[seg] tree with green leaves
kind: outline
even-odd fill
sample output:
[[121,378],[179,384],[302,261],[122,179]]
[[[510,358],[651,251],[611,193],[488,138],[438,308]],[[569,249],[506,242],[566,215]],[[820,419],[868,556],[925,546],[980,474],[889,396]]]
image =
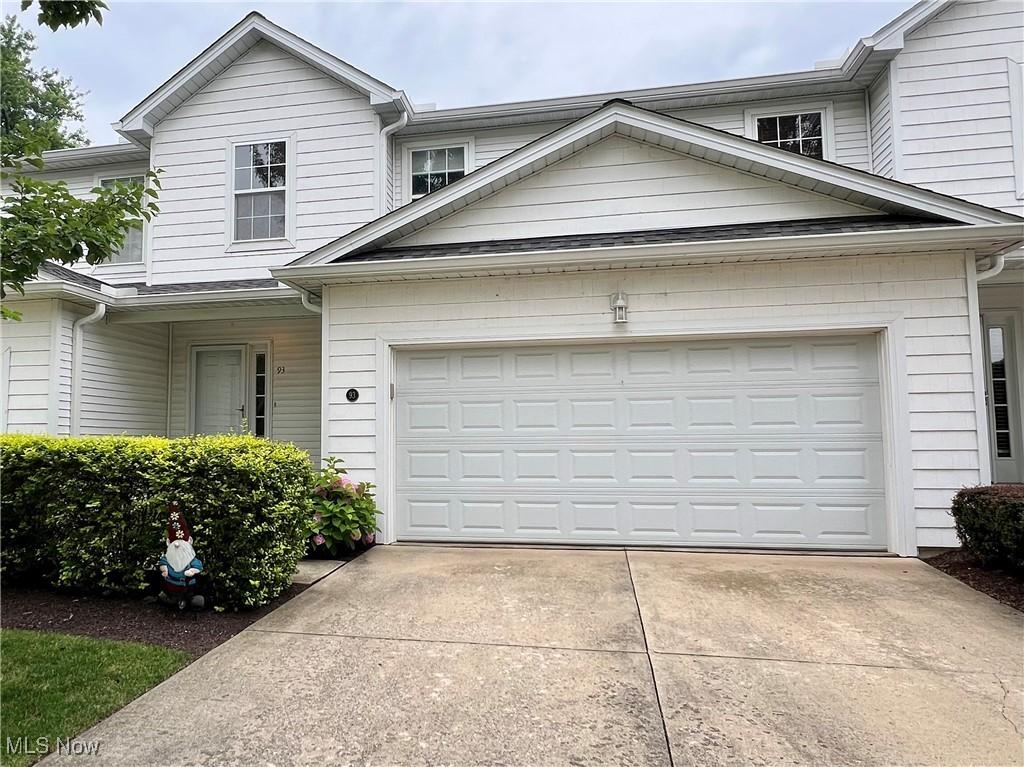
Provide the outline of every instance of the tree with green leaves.
[[[44,169],[42,152],[87,144],[83,130],[70,127],[82,119],[81,96],[71,81],[53,70],[33,68],[32,55],[36,48],[34,34],[21,28],[14,17],[8,17],[0,28],[2,91],[0,117],[0,171],[5,185],[0,213],[0,299],[6,298],[9,292],[24,294],[24,284],[36,277],[41,266],[47,261],[68,265],[83,259],[90,264],[103,263],[119,251],[130,228],[139,228],[158,212],[159,171],[147,172],[145,185],[116,184],[94,188],[89,199],[72,196],[64,182],[46,180],[36,175]],[[39,0],[38,22],[54,29],[95,21],[102,23],[101,10],[107,7],[101,0]],[[4,319],[18,319],[20,315],[5,304],[0,309]],[[22,2],[23,11],[31,5],[31,0]]]

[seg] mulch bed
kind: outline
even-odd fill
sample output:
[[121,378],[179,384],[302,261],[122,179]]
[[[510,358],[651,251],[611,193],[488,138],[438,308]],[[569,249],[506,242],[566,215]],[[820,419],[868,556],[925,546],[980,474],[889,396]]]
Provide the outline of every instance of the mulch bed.
[[969,554],[961,550],[954,550],[923,560],[928,564],[1007,605],[1024,613],[1024,574],[997,569],[984,568]]
[[269,604],[255,610],[240,612],[217,612],[210,610],[180,614],[175,610],[152,601],[121,596],[94,596],[76,595],[39,588],[5,584],[0,595],[0,627],[30,629],[146,643],[187,651],[196,658],[224,642],[305,589],[306,585],[294,584]]

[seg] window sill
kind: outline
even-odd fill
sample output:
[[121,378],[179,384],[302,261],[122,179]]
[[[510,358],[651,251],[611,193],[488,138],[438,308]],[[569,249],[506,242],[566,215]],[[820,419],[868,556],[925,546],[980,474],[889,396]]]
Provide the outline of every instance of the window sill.
[[274,239],[238,241],[233,242],[226,247],[225,252],[228,253],[251,252],[260,252],[294,250],[295,246],[294,242],[288,238],[278,238]]

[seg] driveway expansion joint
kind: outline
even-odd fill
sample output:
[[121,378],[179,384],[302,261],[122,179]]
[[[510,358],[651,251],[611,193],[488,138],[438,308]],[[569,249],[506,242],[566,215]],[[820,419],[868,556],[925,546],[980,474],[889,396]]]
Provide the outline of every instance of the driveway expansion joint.
[[624,550],[624,555],[635,605],[637,610],[637,616],[640,624],[641,634],[644,644],[644,652],[647,658],[649,668],[651,675],[652,685],[659,716],[661,720],[663,732],[668,759],[669,767],[674,767],[674,760],[671,742],[668,731],[668,725],[666,721],[656,677],[653,661],[647,639],[644,623],[629,559],[629,550]]

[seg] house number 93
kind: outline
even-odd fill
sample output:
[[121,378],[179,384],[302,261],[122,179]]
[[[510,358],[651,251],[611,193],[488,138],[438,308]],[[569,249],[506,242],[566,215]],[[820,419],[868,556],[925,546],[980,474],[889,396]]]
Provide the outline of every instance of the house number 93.
[[277,366],[276,365],[275,372],[276,375],[280,375],[285,374],[286,370],[285,366],[279,366],[281,365]]

